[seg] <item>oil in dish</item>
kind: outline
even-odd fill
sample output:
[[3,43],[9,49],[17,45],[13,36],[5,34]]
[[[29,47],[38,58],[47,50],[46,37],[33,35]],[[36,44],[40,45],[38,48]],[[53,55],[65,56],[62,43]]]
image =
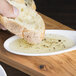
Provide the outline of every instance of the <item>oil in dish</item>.
[[58,51],[70,48],[74,45],[73,41],[61,35],[51,34],[47,34],[49,35],[45,35],[45,39],[40,43],[39,44],[35,44],[35,45],[27,43],[24,39],[19,39],[15,40],[12,42],[11,42],[9,46],[11,50],[12,49],[14,51],[24,53],[36,54],[34,53],[38,54],[43,53],[49,53]]

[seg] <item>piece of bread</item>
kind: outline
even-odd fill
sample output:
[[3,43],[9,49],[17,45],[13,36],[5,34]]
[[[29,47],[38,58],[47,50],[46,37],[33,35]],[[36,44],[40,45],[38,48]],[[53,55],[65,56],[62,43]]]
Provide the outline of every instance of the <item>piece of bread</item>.
[[23,0],[6,0],[9,2],[14,1],[18,3],[25,4],[25,1]]
[[7,0],[8,2],[15,1],[15,2],[23,4],[29,7],[31,7],[36,10],[36,6],[34,0]]
[[34,0],[24,0],[26,5],[30,7],[31,7],[36,10],[36,6]]
[[42,18],[35,10],[30,7],[27,7],[27,6],[20,3],[20,4],[14,1],[11,1],[11,4],[15,6],[19,11],[19,13],[18,17],[17,17],[14,19],[5,17],[1,15],[0,16],[0,23],[5,26],[5,28],[9,30],[11,32],[17,35],[22,38],[23,38],[28,42],[32,44],[36,44],[40,42],[44,37],[45,31],[45,26],[44,22]]

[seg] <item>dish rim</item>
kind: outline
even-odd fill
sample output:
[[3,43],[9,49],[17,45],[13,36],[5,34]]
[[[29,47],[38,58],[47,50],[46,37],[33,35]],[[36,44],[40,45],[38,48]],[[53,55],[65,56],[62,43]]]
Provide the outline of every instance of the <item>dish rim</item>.
[[[13,40],[15,40],[19,38],[18,36],[13,36],[9,38],[4,42],[4,47],[8,52],[18,55],[31,56],[44,56],[57,55],[62,53],[69,52],[75,50],[76,50],[76,45],[72,47],[67,49],[54,52],[48,53],[42,53],[38,54],[34,53],[35,54],[26,53],[22,53],[14,51],[7,47],[8,45],[7,46],[5,45],[9,43],[8,42],[11,38],[15,37],[17,38]],[[76,31],[68,30],[55,30],[51,29],[53,30],[46,30],[46,32],[49,31],[64,31],[75,32],[76,34]]]

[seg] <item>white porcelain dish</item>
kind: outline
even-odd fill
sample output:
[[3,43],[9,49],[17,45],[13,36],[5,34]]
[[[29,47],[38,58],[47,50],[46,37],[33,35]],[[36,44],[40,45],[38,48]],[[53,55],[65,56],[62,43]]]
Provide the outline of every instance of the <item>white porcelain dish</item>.
[[24,53],[16,52],[10,49],[9,46],[10,42],[14,41],[15,40],[20,38],[16,36],[13,36],[8,39],[4,42],[4,47],[7,51],[18,55],[31,56],[42,56],[55,55],[67,52],[71,51],[76,50],[76,31],[64,30],[47,30],[46,29],[45,34],[54,34],[63,35],[63,36],[68,38],[72,40],[74,42],[74,46],[73,46],[70,48],[64,50],[56,51],[58,52],[46,53],[34,54]]
[[5,71],[1,65],[0,66],[0,76],[7,76],[6,72]]

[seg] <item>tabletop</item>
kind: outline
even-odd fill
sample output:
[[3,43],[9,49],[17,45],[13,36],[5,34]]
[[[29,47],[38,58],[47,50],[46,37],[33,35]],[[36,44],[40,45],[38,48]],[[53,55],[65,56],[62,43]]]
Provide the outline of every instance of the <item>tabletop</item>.
[[[1,61],[21,71],[30,75],[35,76],[76,76],[76,52],[75,50],[70,52],[64,53],[59,55],[49,56],[37,56],[39,57],[31,56],[33,57],[27,56],[22,56],[13,54],[8,52],[4,49],[3,44],[5,40],[13,35],[14,34],[9,33],[11,32],[5,31],[1,31],[0,29],[0,61]],[[70,28],[50,18],[40,13],[40,14],[43,18],[46,25],[46,29],[59,29],[70,30],[74,30]]]

